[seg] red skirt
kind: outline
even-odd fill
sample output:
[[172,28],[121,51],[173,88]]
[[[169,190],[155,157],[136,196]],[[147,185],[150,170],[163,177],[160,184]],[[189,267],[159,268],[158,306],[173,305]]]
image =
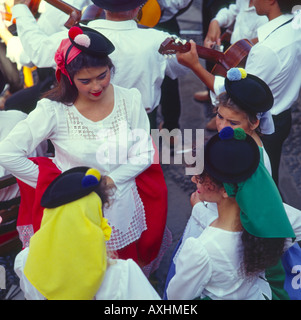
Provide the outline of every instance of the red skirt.
[[[142,267],[150,264],[158,256],[162,243],[163,237],[165,232],[167,215],[167,189],[162,169],[159,163],[155,161],[151,166],[139,175],[136,179],[137,189],[144,206],[147,228],[141,235],[137,241],[117,251],[119,258],[124,259],[132,258],[135,261]],[[52,161],[51,159],[45,157],[29,158],[39,166],[39,173],[36,190],[18,179],[21,196],[21,201],[17,224],[17,228],[19,235],[24,247],[28,246],[30,238],[40,227],[44,209],[40,204],[41,198],[47,187],[61,172]]]

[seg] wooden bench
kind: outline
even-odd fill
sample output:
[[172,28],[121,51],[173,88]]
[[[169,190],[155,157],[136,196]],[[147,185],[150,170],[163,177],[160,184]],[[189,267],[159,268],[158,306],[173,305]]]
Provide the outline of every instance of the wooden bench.
[[[22,248],[22,244],[19,237],[16,227],[17,220],[19,207],[20,203],[20,197],[11,200],[5,201],[0,202],[0,252],[0,256],[5,256],[12,252],[20,251]],[[17,184],[16,178],[10,174],[0,178],[0,193],[5,188]]]

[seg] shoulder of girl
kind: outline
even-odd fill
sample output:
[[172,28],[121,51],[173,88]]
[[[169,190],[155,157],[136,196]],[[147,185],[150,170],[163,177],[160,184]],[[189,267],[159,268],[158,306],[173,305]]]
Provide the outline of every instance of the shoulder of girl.
[[42,98],[42,99],[38,101],[37,106],[37,107],[42,108],[58,108],[63,105],[62,103],[48,99],[49,98]]
[[55,114],[60,114],[60,110],[63,110],[63,104],[55,101],[50,100],[46,98],[44,98],[39,101],[38,102],[36,108],[32,111],[36,111],[33,113],[37,114],[41,113],[46,115],[49,117],[57,115]]

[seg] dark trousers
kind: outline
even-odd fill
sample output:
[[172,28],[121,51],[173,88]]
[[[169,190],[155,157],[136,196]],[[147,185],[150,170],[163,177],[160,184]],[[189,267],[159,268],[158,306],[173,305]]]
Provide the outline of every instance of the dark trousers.
[[181,107],[179,91],[178,84],[178,79],[172,79],[167,76],[166,75],[161,87],[162,91],[161,102],[161,111],[164,121],[163,127],[171,131],[176,128],[180,128],[179,122],[181,111]]
[[291,109],[289,109],[273,117],[275,128],[275,132],[270,135],[266,135],[262,137],[262,141],[265,149],[270,159],[271,163],[272,171],[272,175],[276,185],[278,185],[279,175],[279,169],[283,144],[289,135],[291,129],[292,123]]
[[[179,122],[181,111],[181,105],[180,100],[178,83],[178,79],[174,79],[174,80],[167,76],[165,76],[161,88],[161,100],[160,102],[161,106],[161,110],[164,124],[162,126],[170,131],[176,128],[179,128]],[[175,16],[173,18],[163,23],[159,23],[156,27],[156,29],[163,30],[168,32],[172,34],[179,35],[180,29]]]
[[150,128],[151,130],[153,129],[157,129],[157,108],[159,107],[156,107],[153,111],[147,114],[149,119],[150,124]]

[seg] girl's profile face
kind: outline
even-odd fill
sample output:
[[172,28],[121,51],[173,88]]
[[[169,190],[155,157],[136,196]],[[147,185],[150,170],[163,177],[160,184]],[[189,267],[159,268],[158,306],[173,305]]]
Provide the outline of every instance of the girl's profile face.
[[209,177],[205,177],[203,178],[197,175],[194,175],[191,179],[192,182],[196,184],[197,189],[197,193],[201,201],[212,202],[218,202],[218,200],[220,196],[220,189]]
[[227,107],[221,106],[219,106],[217,111],[216,120],[216,124],[218,132],[219,132],[225,127],[229,126],[233,128],[233,129],[238,128],[242,128],[247,134],[251,135],[252,131],[256,129],[254,128],[257,128],[250,124],[249,120],[247,116],[247,115],[242,112],[238,112],[231,109]]
[[78,90],[78,98],[82,98],[91,100],[96,101],[101,100],[105,94],[106,90],[110,84],[110,72],[109,67],[105,66],[104,67],[100,67],[84,68],[75,74],[73,81],[75,85]]

